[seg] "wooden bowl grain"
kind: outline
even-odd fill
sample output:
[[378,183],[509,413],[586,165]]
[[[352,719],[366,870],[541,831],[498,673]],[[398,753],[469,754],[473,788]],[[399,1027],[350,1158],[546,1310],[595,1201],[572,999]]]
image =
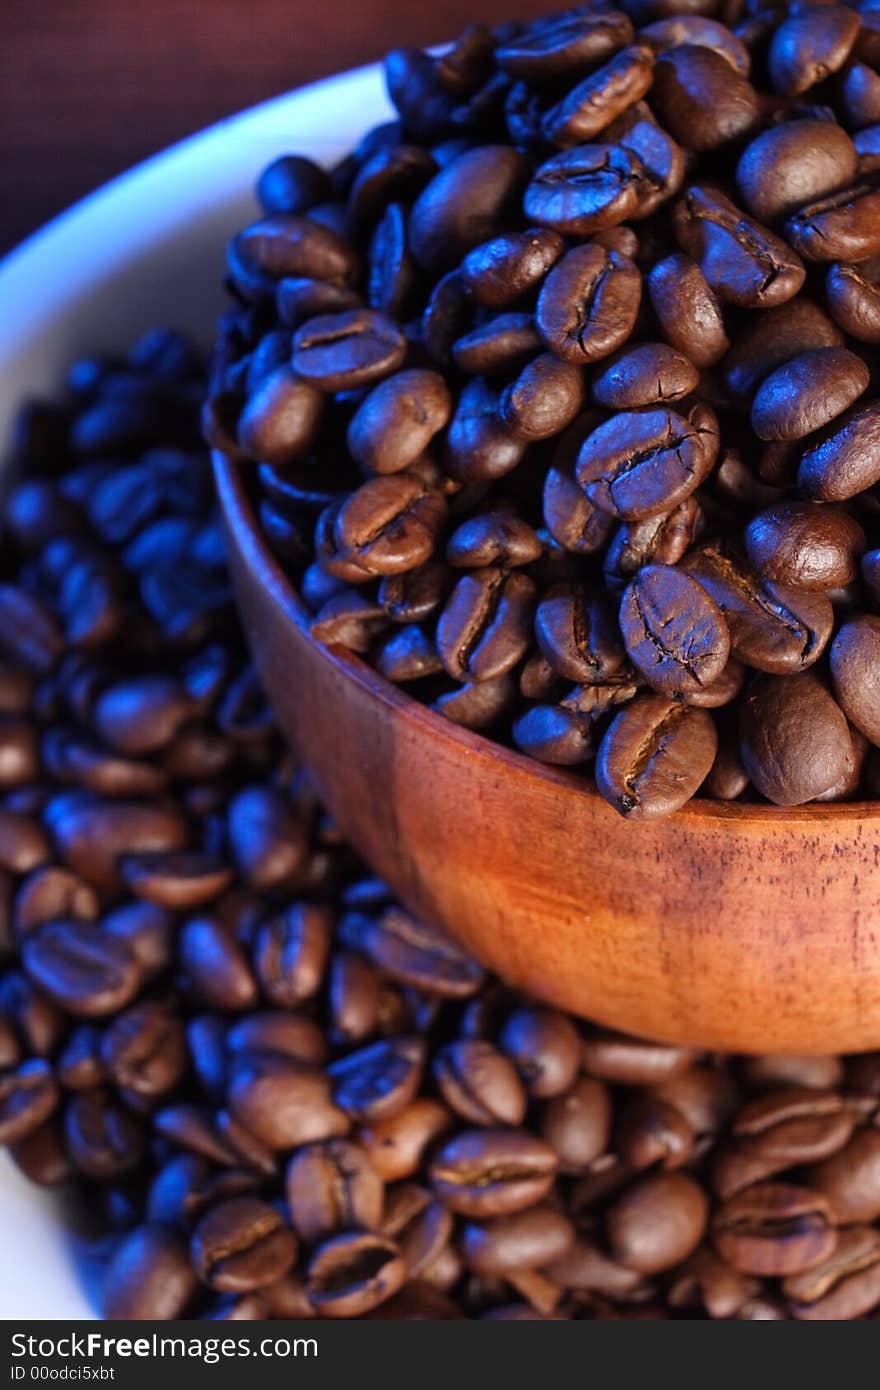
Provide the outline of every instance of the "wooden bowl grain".
[[696,800],[667,820],[630,825],[609,808],[584,777],[545,767],[449,723],[392,686],[354,655],[313,641],[304,607],[263,541],[236,466],[218,453],[214,464],[237,599],[256,662],[278,718],[339,827],[411,910],[444,927],[493,971],[548,1002],[628,1033],[694,1046],[735,1051],[844,1052],[880,1047],[880,807],[872,804],[813,806],[793,810]]

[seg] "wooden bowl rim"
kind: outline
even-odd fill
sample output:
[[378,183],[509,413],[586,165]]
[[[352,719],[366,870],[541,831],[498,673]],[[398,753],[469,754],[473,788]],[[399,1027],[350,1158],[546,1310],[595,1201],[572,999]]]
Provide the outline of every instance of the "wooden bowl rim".
[[[274,602],[281,607],[317,656],[431,740],[468,757],[516,770],[519,774],[607,807],[607,803],[582,775],[542,763],[444,718],[395,686],[350,650],[317,642],[309,631],[310,614],[266,543],[240,475],[242,465],[221,450],[211,450],[217,491],[223,511],[234,528],[243,554]],[[771,804],[726,802],[697,796],[665,820],[669,824],[705,821],[774,822],[813,824],[824,819],[848,824],[867,821],[880,822],[880,802],[813,803],[784,809]]]

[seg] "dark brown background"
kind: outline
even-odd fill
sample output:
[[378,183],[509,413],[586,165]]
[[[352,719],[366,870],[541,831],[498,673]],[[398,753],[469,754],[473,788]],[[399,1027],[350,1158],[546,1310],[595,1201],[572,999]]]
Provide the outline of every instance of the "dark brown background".
[[0,0],[0,142],[3,164],[0,201],[0,252],[72,201],[131,164],[224,115],[324,75],[376,59],[390,47],[432,43],[453,37],[466,23],[564,8],[564,0],[392,0]]

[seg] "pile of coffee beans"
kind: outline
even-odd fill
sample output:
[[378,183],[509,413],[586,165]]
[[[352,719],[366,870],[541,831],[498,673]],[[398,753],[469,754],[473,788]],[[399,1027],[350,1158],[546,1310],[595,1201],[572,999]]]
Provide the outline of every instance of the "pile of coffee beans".
[[316,638],[349,647],[452,721],[490,734],[549,764],[594,766],[599,791],[624,816],[664,816],[696,794],[788,804],[878,796],[880,781],[880,400],[875,379],[880,338],[880,7],[757,0],[599,0],[548,18],[468,29],[442,57],[409,50],[390,53],[384,71],[397,118],[371,130],[351,155],[329,171],[298,155],[281,155],[258,180],[262,215],[228,246],[228,284],[239,305],[223,323],[205,424],[209,440],[240,461],[253,485],[264,535],[310,609]]
[[78,1189],[110,1241],[104,1310],[111,1318],[830,1319],[876,1317],[880,1308],[880,1052],[856,1058],[720,1057],[618,1036],[549,1009],[493,980],[452,943],[398,905],[340,838],[284,747],[246,656],[230,595],[206,458],[194,434],[201,383],[196,355],[173,334],[152,333],[124,360],[78,362],[64,403],[27,408],[17,438],[22,475],[3,508],[3,572],[0,578],[0,1142],[34,1183]]

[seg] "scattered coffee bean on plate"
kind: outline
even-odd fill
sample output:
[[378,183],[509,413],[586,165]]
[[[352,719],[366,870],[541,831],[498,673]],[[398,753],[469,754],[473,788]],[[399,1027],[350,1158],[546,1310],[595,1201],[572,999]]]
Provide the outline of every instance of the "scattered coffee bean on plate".
[[[441,57],[404,48],[387,56],[386,82],[396,112],[330,171],[282,150],[257,184],[262,215],[230,242],[227,282],[235,303],[221,324],[204,419],[206,439],[235,460],[255,499],[264,537],[306,605],[316,641],[346,646],[439,714],[542,761],[578,768],[623,816],[668,815],[693,795],[746,802],[874,799],[880,724],[871,703],[880,582],[880,407],[876,351],[880,336],[880,58],[871,8],[612,0],[494,29],[475,23]],[[37,618],[17,597],[35,670],[51,662],[69,619]],[[108,698],[104,718],[126,744],[124,693]],[[821,737],[798,717],[807,695],[823,712]],[[178,715],[170,700],[155,708],[156,727]],[[99,422],[87,418],[77,436],[100,437]]]
[[[7,538],[0,581],[0,1141],[32,1183],[74,1192],[103,1241],[105,1316],[146,1319],[346,1318],[535,1320],[876,1318],[880,1305],[880,1056],[732,1058],[628,1038],[564,1015],[492,979],[458,946],[399,905],[346,845],[283,744],[250,665],[232,602],[205,454],[195,434],[202,371],[190,348],[172,333],[155,333],[124,359],[76,363],[61,402],[25,409],[18,431],[18,474],[3,511]],[[442,619],[438,661],[489,689],[533,631],[548,682],[575,682],[553,750],[572,753],[575,728],[598,712],[610,723],[597,760],[602,791],[635,817],[674,809],[714,766],[716,693],[741,689],[733,643],[765,657],[742,705],[744,757],[780,800],[854,779],[839,725],[875,735],[879,714],[870,666],[878,618],[851,610],[830,644],[830,688],[813,668],[787,675],[793,623],[816,627],[816,591],[784,587],[800,575],[785,525],[804,537],[804,573],[844,579],[861,547],[856,518],[815,501],[779,506],[748,536],[749,560],[711,549],[701,569],[676,566],[697,526],[691,497],[670,516],[623,522],[606,588],[548,563],[553,582],[536,579],[538,528],[510,499],[454,516],[445,560],[382,575],[369,619],[340,604],[340,626],[399,614],[399,633]],[[539,41],[511,32],[503,62],[527,70],[575,66],[629,33],[623,17],[561,22]],[[412,513],[425,494],[392,468],[375,476],[409,489],[375,506],[375,531],[350,512],[338,534],[355,537],[360,556],[402,554],[435,512]],[[397,443],[424,454],[449,408],[439,373],[427,367],[390,393]],[[301,200],[327,193],[321,172],[291,159],[263,181],[267,199],[298,217]],[[503,242],[495,257],[527,283],[558,245],[542,238]],[[275,477],[273,497],[312,497],[326,484],[301,470]],[[81,567],[90,623],[73,625],[63,575]],[[300,229],[284,249],[276,232],[258,244],[273,265],[310,247]],[[821,753],[810,762],[783,719],[790,703]],[[768,770],[761,751],[782,718],[785,760]],[[354,433],[366,451],[385,445],[368,409]],[[681,379],[677,358],[653,354],[667,383]],[[38,448],[44,420],[53,420],[55,446],[47,458]],[[648,381],[638,359],[617,381]],[[747,564],[773,572],[765,588]]]

